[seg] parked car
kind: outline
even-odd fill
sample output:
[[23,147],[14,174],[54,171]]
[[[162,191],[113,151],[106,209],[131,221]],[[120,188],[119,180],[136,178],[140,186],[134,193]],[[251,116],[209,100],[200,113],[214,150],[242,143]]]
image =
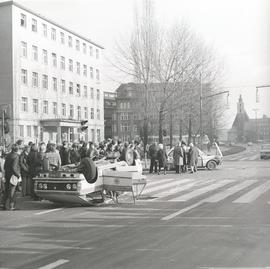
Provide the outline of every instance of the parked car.
[[247,144],[248,146],[252,146],[254,144],[252,142],[248,142]]
[[270,157],[270,144],[264,144],[261,146],[260,153],[260,159],[266,159]]
[[[223,157],[222,153],[219,147],[215,142],[214,144],[216,148],[216,154],[214,155],[208,155],[202,151],[198,148],[199,152],[198,164],[198,168],[207,168],[208,170],[212,170],[216,168],[219,165],[221,165]],[[171,148],[168,153],[168,161],[167,159],[168,170],[173,170],[175,169],[174,165],[173,154],[174,148]]]

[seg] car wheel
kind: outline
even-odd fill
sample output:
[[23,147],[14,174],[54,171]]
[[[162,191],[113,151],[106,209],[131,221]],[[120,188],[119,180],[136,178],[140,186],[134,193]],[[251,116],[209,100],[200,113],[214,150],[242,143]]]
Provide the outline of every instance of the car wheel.
[[211,160],[207,163],[207,165],[206,166],[208,170],[212,170],[215,169],[217,165],[215,161]]

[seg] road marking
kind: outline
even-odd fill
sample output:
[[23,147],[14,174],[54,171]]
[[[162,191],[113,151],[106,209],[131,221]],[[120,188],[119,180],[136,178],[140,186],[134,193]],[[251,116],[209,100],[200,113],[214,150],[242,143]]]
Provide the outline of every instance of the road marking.
[[184,191],[188,190],[193,187],[196,186],[200,186],[207,185],[210,181],[209,179],[208,181],[202,180],[198,180],[200,181],[190,183],[183,186],[179,188],[178,189],[179,185],[174,186],[174,187],[169,189],[169,190],[158,193],[158,197],[154,199],[151,199],[151,201],[158,201],[173,194],[175,194]]
[[200,269],[270,269],[270,267],[200,267]]
[[52,269],[57,267],[68,262],[69,262],[69,260],[61,259],[59,260],[57,260],[57,261],[47,265],[39,268],[40,269]]
[[142,192],[142,195],[153,193],[157,191],[163,190],[170,187],[175,186],[176,184],[181,182],[181,184],[183,184],[189,182],[194,181],[194,179],[184,179],[180,181],[174,180],[172,181],[174,182],[171,182],[164,184],[153,187],[147,188]]
[[270,190],[270,181],[268,181],[263,184],[255,188],[239,198],[233,201],[233,203],[250,203],[254,201],[261,195],[269,190]]
[[205,200],[205,202],[214,203],[218,202],[225,199],[226,198],[248,187],[259,181],[257,180],[246,180],[248,181],[241,182],[241,183],[231,187],[223,191],[217,193],[209,197]]
[[223,180],[219,182],[218,182],[202,188],[198,189],[186,194],[180,196],[172,199],[168,201],[174,201],[172,202],[179,201],[187,201],[194,198],[206,193],[210,192],[211,191],[219,188],[229,184],[235,181],[236,180]]
[[59,211],[63,209],[64,208],[55,208],[57,209],[53,209],[44,211],[42,211],[34,214],[37,215],[41,215],[49,213],[56,211]]
[[156,180],[148,182],[147,183],[146,188],[151,187],[157,185],[159,185],[161,183],[166,183],[164,182],[168,183],[167,182],[175,181],[175,179],[158,179],[160,180]]
[[163,220],[169,220],[186,212],[203,204],[204,202],[205,201],[201,201],[192,205],[182,209],[178,211],[166,216],[160,219]]

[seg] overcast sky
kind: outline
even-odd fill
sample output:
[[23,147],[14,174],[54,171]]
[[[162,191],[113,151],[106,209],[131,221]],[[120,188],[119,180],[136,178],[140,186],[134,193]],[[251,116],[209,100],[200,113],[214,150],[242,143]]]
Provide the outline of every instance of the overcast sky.
[[[260,85],[270,84],[270,0],[265,0],[153,0],[156,16],[160,23],[169,25],[183,19],[189,23],[193,30],[203,37],[207,43],[215,49],[219,57],[225,61],[223,87],[230,91],[230,107],[228,114],[233,115],[236,110],[236,102],[240,94],[242,94],[249,117],[254,117],[254,108],[260,108],[258,115],[265,114],[270,115],[270,87],[260,91],[260,103],[255,103],[255,86]],[[135,5],[140,6],[141,0],[18,0],[16,1],[39,13],[82,34],[105,47],[106,58],[110,59],[116,40],[127,36],[133,25],[133,13]],[[114,90],[118,85],[119,79],[109,69],[105,68],[103,78],[105,77],[104,90]]]

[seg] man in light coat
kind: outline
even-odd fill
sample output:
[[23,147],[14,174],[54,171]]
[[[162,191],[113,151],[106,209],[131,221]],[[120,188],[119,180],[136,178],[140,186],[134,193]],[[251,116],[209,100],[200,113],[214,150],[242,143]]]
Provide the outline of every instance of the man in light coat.
[[191,173],[197,172],[197,166],[199,154],[198,148],[197,147],[192,144],[194,143],[190,143],[190,148],[189,152],[190,164]]

